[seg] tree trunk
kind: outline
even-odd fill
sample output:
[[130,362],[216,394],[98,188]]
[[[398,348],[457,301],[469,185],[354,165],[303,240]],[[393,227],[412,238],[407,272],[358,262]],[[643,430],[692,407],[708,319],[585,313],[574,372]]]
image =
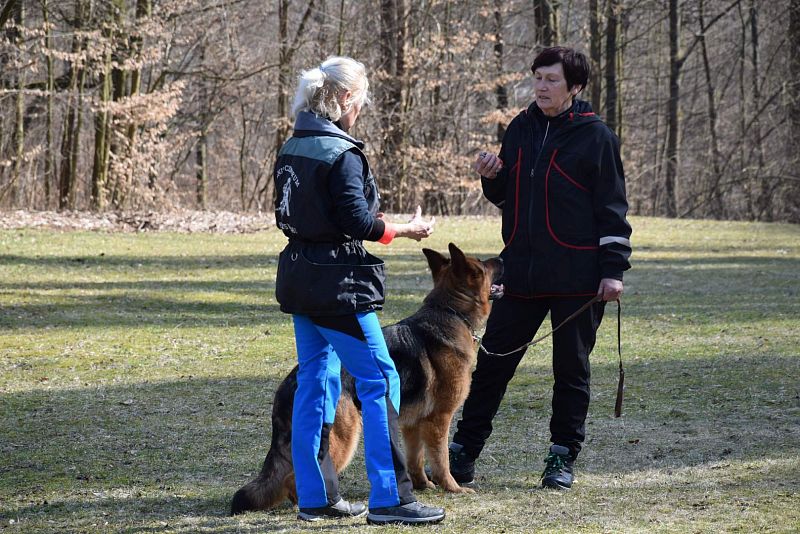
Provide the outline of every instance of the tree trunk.
[[[773,221],[772,188],[769,179],[764,177],[765,164],[764,151],[762,141],[760,115],[755,114],[750,130],[756,162],[756,167],[753,172],[755,177],[757,196],[755,203],[757,210],[757,216],[758,220]],[[751,62],[753,71],[751,77],[753,102],[760,104],[762,100],[760,85],[761,81],[759,59],[758,11],[755,0],[751,0],[749,10],[751,38]]]
[[208,180],[207,167],[207,138],[204,130],[198,140],[196,148],[196,201],[200,210],[205,210],[207,206],[207,184]]
[[[789,49],[786,54],[789,59],[789,75],[786,79],[788,96],[788,115],[790,119],[789,137],[786,154],[789,162],[789,168],[796,169],[800,166],[800,0],[790,0],[790,9],[787,41]],[[791,181],[789,187],[788,204],[791,210],[789,218],[791,222],[800,222],[800,181]]]
[[605,121],[607,125],[612,131],[617,132],[619,124],[618,111],[618,84],[617,86],[618,72],[617,53],[618,45],[620,9],[620,0],[607,0],[607,11],[605,67]]
[[341,56],[344,54],[345,46],[345,19],[344,15],[345,11],[345,0],[340,0],[339,13],[339,23],[337,41],[337,54]]
[[[113,0],[113,13],[111,18],[114,29],[109,32],[109,36],[113,39],[113,45],[111,57],[111,102],[119,102],[128,95],[128,75],[126,71],[115,66],[127,59],[122,55],[128,52],[123,49],[127,36],[119,34],[125,30],[126,0]],[[106,119],[106,128],[105,165],[107,185],[113,179],[111,202],[115,209],[121,208],[129,192],[131,185],[126,179],[127,174],[123,175],[110,166],[110,161],[118,161],[128,154],[122,154],[123,149],[120,145],[120,138],[115,134],[116,124],[116,118],[113,112],[108,112]]]
[[[16,67],[15,125],[13,134],[14,162],[10,181],[0,193],[0,200],[7,196],[13,206],[16,201],[17,191],[20,184],[24,161],[25,127],[25,68]],[[18,2],[13,7],[12,16],[16,25],[21,28],[24,23],[24,7],[23,2]],[[10,41],[14,43],[17,55],[22,56],[23,38],[19,30],[13,30]]]
[[557,1],[553,0],[534,0],[533,4],[534,14],[534,20],[537,31],[536,35],[538,44],[543,47],[549,47],[558,44],[559,40],[559,34],[557,14]]
[[705,76],[708,111],[708,125],[711,142],[711,153],[712,175],[707,195],[709,202],[709,210],[713,217],[719,218],[723,217],[723,194],[719,187],[722,179],[721,157],[717,129],[718,117],[715,90],[705,36],[706,29],[704,18],[704,1],[700,0],[698,14],[700,29],[700,44]]
[[14,14],[14,8],[17,7],[17,4],[21,4],[23,2],[20,0],[7,0],[5,4],[0,12],[0,28],[2,28],[10,17]]
[[246,198],[247,190],[247,179],[246,160],[248,137],[248,119],[244,101],[241,94],[239,94],[239,109],[241,118],[242,130],[239,146],[238,162],[240,177],[239,193],[241,210],[245,211],[248,209]]
[[[209,98],[206,83],[201,82],[198,98],[199,104],[201,107],[199,114],[200,128],[199,138],[195,147],[195,159],[196,165],[195,169],[196,185],[196,204],[199,209],[205,210],[207,206],[208,158],[208,143],[207,136],[210,126]],[[204,39],[199,45],[199,63],[204,69],[206,58],[206,47],[207,43]]]
[[290,58],[288,32],[288,16],[290,3],[289,0],[279,0],[278,5],[279,55],[279,63],[277,83],[277,111],[278,123],[276,128],[274,145],[276,155],[288,136],[289,123],[288,85],[291,77]]
[[599,113],[601,109],[602,87],[601,81],[602,77],[601,72],[602,62],[601,38],[598,5],[598,0],[589,0],[589,21],[590,43],[590,53],[591,69],[592,73],[590,81],[590,99],[593,110]]
[[[46,74],[47,78],[46,87],[46,133],[44,163],[44,193],[43,206],[46,211],[50,208],[51,186],[54,179],[53,142],[53,104],[55,88],[55,79],[52,55],[48,52],[46,56]],[[53,43],[51,30],[49,26],[49,4],[48,0],[42,0],[42,10],[43,20],[46,26],[45,35],[45,46],[49,51],[53,49]]]
[[671,217],[677,216],[676,181],[678,161],[679,125],[679,105],[680,89],[679,80],[682,61],[679,55],[679,23],[678,0],[669,0],[669,50],[670,54],[669,63],[669,98],[667,104],[667,128],[666,167],[662,206],[663,215]]
[[[79,112],[78,97],[78,82],[80,75],[74,64],[70,68],[70,91],[62,130],[61,151],[61,166],[59,175],[58,194],[58,209],[63,210],[71,207],[72,190],[74,190],[75,176],[72,164],[73,158],[73,146],[77,145],[73,138],[77,135],[76,126],[76,116]],[[74,44],[78,42],[79,37],[73,37],[73,50],[77,49]]]
[[[496,62],[497,76],[502,78],[503,72],[503,54],[504,48],[503,33],[502,10],[503,0],[494,0],[495,42],[494,47],[494,51]],[[508,93],[506,87],[503,83],[497,83],[495,87],[496,108],[502,112],[508,108]],[[505,124],[502,122],[497,122],[497,142],[501,143],[505,133]]]
[[[137,133],[139,125],[133,119],[127,126],[126,136],[128,147],[128,152],[127,157],[131,160],[135,158],[136,152]],[[151,16],[152,8],[151,0],[137,0],[135,14],[138,26],[143,18]],[[131,72],[130,79],[130,96],[137,96],[141,91],[141,87],[142,73],[141,68],[136,68]],[[131,38],[132,51],[134,55],[138,57],[141,53],[143,44],[140,36],[137,35]],[[134,180],[133,172],[136,165],[132,165],[127,181],[132,184]],[[155,179],[148,180],[149,189],[153,189],[155,185]]]
[[[314,8],[315,0],[309,0],[307,7],[292,43],[289,42],[289,35],[288,28],[290,0],[278,0],[279,57],[278,74],[276,92],[278,121],[275,131],[274,148],[276,156],[291,131],[291,126],[288,91],[292,81],[292,60],[301,38],[305,30],[306,24]],[[268,180],[263,192],[270,197],[267,205],[272,205],[276,192],[273,188],[270,195],[268,189],[272,185],[272,180]]]
[[747,218],[755,219],[755,207],[753,200],[755,196],[753,192],[755,188],[752,178],[747,168],[748,164],[745,147],[748,134],[748,114],[749,110],[746,83],[747,45],[747,21],[742,9],[740,1],[738,8],[738,14],[740,23],[738,49],[738,61],[739,65],[738,76],[739,105],[738,122],[741,148],[734,153],[738,156],[737,168],[740,169],[746,181],[745,197]]
[[405,12],[404,0],[381,0],[381,64],[386,77],[382,84],[381,100],[383,141],[384,169],[394,169],[394,177],[384,173],[386,178],[392,179],[387,196],[387,210],[400,211],[404,208],[405,180],[402,159],[403,129],[403,80],[405,68],[404,46],[405,42],[404,22]]
[[110,50],[105,53],[103,72],[101,76],[100,109],[96,112],[94,124],[95,132],[92,175],[91,180],[91,208],[96,211],[105,210],[108,175],[108,161],[110,134],[110,114],[108,107],[111,101],[112,86],[111,67],[111,54]]
[[[78,71],[77,84],[75,94],[76,102],[74,107],[71,111],[70,123],[70,131],[68,135],[69,144],[68,151],[66,193],[64,200],[64,208],[74,210],[76,207],[76,199],[78,179],[77,179],[80,144],[80,140],[83,122],[83,103],[85,84],[87,72],[85,68],[81,67]],[[82,44],[81,49],[85,51],[85,40]]]

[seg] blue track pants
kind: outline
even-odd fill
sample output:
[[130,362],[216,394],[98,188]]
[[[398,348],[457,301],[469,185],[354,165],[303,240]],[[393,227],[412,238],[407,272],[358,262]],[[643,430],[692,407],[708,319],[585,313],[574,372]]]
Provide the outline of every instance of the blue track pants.
[[398,415],[400,407],[400,381],[394,364],[391,359],[375,312],[367,312],[349,316],[321,318],[293,315],[299,367],[292,419],[292,453],[299,504],[301,508],[323,507],[337,502],[340,498],[336,473],[328,453],[328,440],[341,390],[341,364],[355,378],[356,392],[362,406],[366,468],[371,487],[369,499],[369,507],[382,507],[408,503],[415,500],[402,453],[398,447]]

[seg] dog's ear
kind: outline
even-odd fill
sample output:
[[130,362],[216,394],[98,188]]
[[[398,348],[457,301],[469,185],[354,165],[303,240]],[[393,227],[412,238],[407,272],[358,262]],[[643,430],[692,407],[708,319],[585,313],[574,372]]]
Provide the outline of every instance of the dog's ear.
[[464,276],[467,274],[468,266],[466,257],[462,251],[457,246],[450,242],[448,246],[454,273],[458,276]]
[[446,257],[438,252],[427,248],[423,248],[422,251],[426,257],[434,279],[435,280],[443,267],[451,262],[447,257]]

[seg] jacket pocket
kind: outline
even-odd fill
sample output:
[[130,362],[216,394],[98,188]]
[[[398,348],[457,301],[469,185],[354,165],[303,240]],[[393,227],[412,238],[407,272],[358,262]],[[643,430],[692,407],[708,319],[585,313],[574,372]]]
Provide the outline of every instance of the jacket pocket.
[[279,255],[276,288],[276,297],[283,312],[315,316],[342,315],[380,308],[384,301],[385,265],[380,259],[366,252],[364,256],[347,255],[347,263],[330,263],[310,260],[302,247],[289,245]]
[[547,230],[553,240],[562,247],[581,250],[592,250],[597,249],[597,245],[591,192],[588,188],[565,172],[556,160],[558,149],[552,155],[545,177],[545,215]]

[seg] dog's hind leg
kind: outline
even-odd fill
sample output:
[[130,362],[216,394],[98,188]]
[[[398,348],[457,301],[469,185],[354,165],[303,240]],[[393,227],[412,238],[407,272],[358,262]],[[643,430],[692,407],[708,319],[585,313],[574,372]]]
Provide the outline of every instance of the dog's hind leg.
[[433,414],[420,423],[422,441],[424,441],[429,462],[430,462],[433,481],[446,491],[457,493],[475,493],[472,489],[459,486],[450,473],[449,466],[448,435],[452,414]]
[[424,454],[422,438],[419,427],[415,425],[413,426],[403,426],[402,431],[403,439],[405,444],[406,460],[408,473],[413,485],[414,489],[421,490],[435,487],[433,483],[428,478],[424,471]]

